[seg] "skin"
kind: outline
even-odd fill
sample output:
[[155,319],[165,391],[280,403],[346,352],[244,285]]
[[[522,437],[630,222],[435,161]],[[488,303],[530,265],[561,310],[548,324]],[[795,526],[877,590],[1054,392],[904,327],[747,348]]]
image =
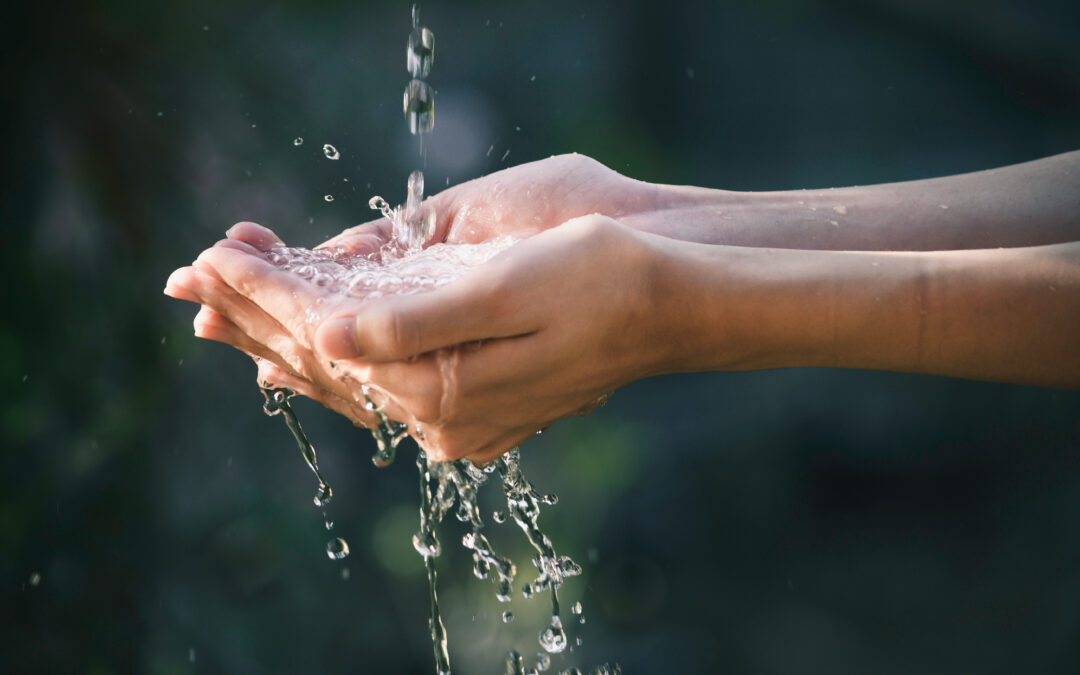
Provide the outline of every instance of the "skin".
[[[259,358],[260,380],[291,388],[367,426],[372,421],[360,403],[360,382],[372,385],[390,417],[424,429],[420,443],[436,461],[463,457],[487,462],[558,419],[587,411],[608,392],[639,378],[670,372],[813,366],[883,369],[1062,387],[1080,385],[1080,155],[1071,153],[1012,167],[932,180],[814,192],[742,193],[640,183],[575,154],[512,168],[444,191],[424,203],[438,213],[435,241],[475,242],[506,234],[533,235],[448,286],[423,294],[359,301],[342,298],[329,318],[316,326],[304,321],[306,310],[330,292],[270,265],[265,252],[278,241],[268,229],[246,222],[169,279],[165,293],[204,305],[195,322],[196,335],[228,343]],[[325,244],[349,253],[371,253],[389,237],[386,220],[350,229]]]

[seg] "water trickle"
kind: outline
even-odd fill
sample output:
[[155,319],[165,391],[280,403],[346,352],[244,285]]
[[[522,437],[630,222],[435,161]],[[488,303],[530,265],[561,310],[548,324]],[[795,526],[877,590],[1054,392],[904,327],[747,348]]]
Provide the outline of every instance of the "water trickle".
[[[536,553],[532,561],[538,575],[521,589],[526,599],[538,591],[550,591],[551,620],[538,637],[544,651],[537,656],[537,668],[526,670],[520,653],[512,650],[507,660],[507,673],[536,673],[551,668],[549,653],[563,653],[569,640],[560,617],[558,590],[566,579],[581,574],[581,567],[567,556],[559,555],[538,524],[541,507],[557,504],[558,496],[537,492],[521,471],[519,451],[515,448],[482,469],[466,460],[439,463],[429,462],[422,449],[416,456],[420,493],[420,525],[411,542],[424,563],[428,581],[430,608],[429,626],[436,673],[450,675],[447,631],[439,607],[435,561],[443,552],[436,528],[450,511],[467,529],[460,542],[472,555],[474,576],[492,581],[497,601],[510,602],[517,570],[513,562],[496,552],[484,532],[477,490],[492,476],[499,476],[506,501],[506,511],[494,511],[492,519],[501,524],[509,517],[519,526]],[[494,239],[475,245],[437,244],[424,248],[434,235],[437,214],[424,201],[424,175],[416,170],[408,178],[406,203],[394,209],[382,197],[372,197],[368,205],[392,222],[392,239],[375,254],[351,256],[338,249],[307,250],[276,245],[265,254],[270,262],[319,288],[316,302],[308,310],[308,322],[320,322],[342,302],[429,291],[449,283],[516,242],[513,238]],[[412,79],[406,88],[402,107],[412,133],[421,137],[434,127],[434,91],[422,78],[430,74],[433,58],[434,35],[419,23],[418,9],[414,4],[406,64]],[[384,393],[362,385],[363,406],[373,417],[376,449],[372,462],[381,467],[390,464],[400,443],[411,433],[423,442],[423,431],[390,419],[383,410]],[[307,463],[319,481],[315,504],[324,507],[332,498],[332,490],[320,474],[313,447],[304,434],[288,402],[293,392],[266,385],[264,409],[269,416],[282,413]],[[348,544],[337,537],[327,544],[327,557],[340,560],[348,555]],[[324,156],[335,161],[340,155],[332,145],[324,145]],[[501,613],[503,622],[512,622],[514,614],[508,610]],[[334,525],[326,513],[322,513],[327,531]],[[580,602],[571,609],[580,616]],[[333,201],[329,193],[323,199]]]

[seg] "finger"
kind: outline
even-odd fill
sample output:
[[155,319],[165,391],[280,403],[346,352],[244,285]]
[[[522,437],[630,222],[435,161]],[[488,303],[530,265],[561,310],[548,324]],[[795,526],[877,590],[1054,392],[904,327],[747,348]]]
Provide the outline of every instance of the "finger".
[[171,273],[167,281],[163,292],[166,295],[178,299],[196,303],[201,302],[193,289],[197,272],[194,267],[189,266],[180,268]]
[[308,310],[316,306],[313,287],[301,278],[287,272],[279,270],[263,258],[227,247],[213,247],[200,254],[197,263],[201,271],[204,266],[210,269],[230,288],[241,296],[247,299],[291,334],[302,347],[309,348],[308,334],[311,329],[306,320]]
[[269,229],[255,223],[246,221],[237,223],[227,230],[226,235],[229,239],[244,242],[263,252],[275,245],[283,245],[281,239]]
[[478,269],[451,284],[425,293],[372,300],[362,304],[355,313],[341,314],[326,321],[318,328],[314,341],[316,349],[330,358],[359,358],[373,362],[402,360],[441,348],[478,340],[508,337],[529,333],[538,327],[527,307],[511,308],[504,295],[493,289],[498,286],[491,276]]
[[485,465],[518,446],[537,432],[531,428],[519,428],[505,434],[496,440],[465,456],[465,458],[477,465]]
[[393,391],[398,400],[419,419],[429,421],[449,417],[464,421],[473,421],[474,414],[486,416],[484,411],[505,407],[507,394],[521,391],[523,381],[533,386],[544,374],[538,372],[533,357],[535,353],[532,343],[536,338],[530,335],[462,345],[419,356],[415,359],[370,363],[359,361],[342,361],[362,371],[365,381]]
[[377,251],[390,240],[392,225],[385,217],[380,220],[362,224],[344,231],[338,235],[317,246],[316,249],[329,248],[338,248],[346,255],[366,255]]

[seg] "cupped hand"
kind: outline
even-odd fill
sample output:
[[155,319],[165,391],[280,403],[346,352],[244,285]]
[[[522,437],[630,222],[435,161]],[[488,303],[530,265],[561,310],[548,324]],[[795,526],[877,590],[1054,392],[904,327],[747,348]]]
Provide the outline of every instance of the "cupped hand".
[[[559,225],[573,218],[596,213],[624,221],[645,218],[665,206],[666,195],[654,185],[629,178],[584,155],[565,154],[512,167],[447,189],[427,199],[421,208],[434,210],[436,218],[435,232],[430,243],[476,243],[500,236],[525,237]],[[337,247],[349,253],[378,246],[390,240],[391,223],[385,218],[348,229],[319,247]]]
[[491,460],[558,419],[588,411],[620,385],[662,371],[665,357],[665,322],[658,318],[653,255],[645,236],[605,216],[580,217],[521,242],[447,286],[424,294],[383,298],[341,308],[314,335],[314,349],[358,381],[374,385],[421,428],[420,443],[437,461],[466,457],[479,462]]

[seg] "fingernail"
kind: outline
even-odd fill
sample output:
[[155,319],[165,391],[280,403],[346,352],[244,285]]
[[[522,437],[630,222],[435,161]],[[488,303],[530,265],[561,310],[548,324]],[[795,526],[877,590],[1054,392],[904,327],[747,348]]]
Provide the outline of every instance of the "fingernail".
[[317,348],[327,357],[333,359],[361,357],[355,341],[355,318],[347,316],[328,320],[321,325],[316,336]]

